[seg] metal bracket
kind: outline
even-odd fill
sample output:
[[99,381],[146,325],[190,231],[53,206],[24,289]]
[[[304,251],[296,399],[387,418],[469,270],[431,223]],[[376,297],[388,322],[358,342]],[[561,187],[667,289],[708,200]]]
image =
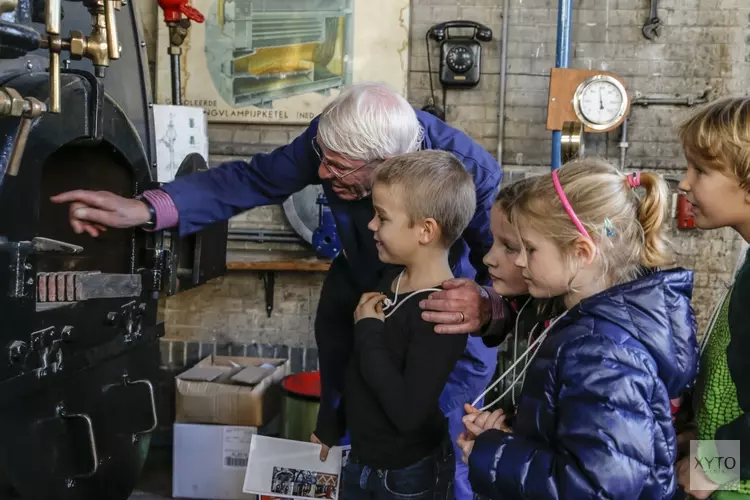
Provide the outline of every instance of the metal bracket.
[[4,251],[10,253],[9,266],[9,273],[10,278],[9,295],[12,298],[23,298],[29,296],[34,284],[34,278],[30,277],[26,277],[27,272],[32,270],[32,266],[26,260],[28,256],[33,250],[32,243],[27,241],[15,242],[10,242],[0,236],[0,251]]
[[120,312],[109,312],[107,315],[107,324],[115,326],[124,330],[124,339],[126,343],[132,342],[140,337],[142,333],[142,320],[146,307],[145,303],[137,304],[135,300],[121,306]]
[[63,367],[63,353],[61,347],[62,342],[69,337],[72,327],[66,327],[59,331],[53,326],[32,333],[30,336],[30,352],[37,352],[39,355],[39,367],[36,372],[40,378],[60,371]]
[[265,292],[265,297],[266,309],[267,317],[271,317],[274,305],[274,297],[275,275],[274,271],[264,271],[261,278],[263,280]]

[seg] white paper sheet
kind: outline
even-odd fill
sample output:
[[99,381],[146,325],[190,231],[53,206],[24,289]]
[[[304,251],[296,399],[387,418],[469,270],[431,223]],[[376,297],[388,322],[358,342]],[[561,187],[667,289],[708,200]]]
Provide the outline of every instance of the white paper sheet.
[[201,154],[208,163],[208,156],[207,118],[202,108],[183,106],[161,105],[154,105],[153,110],[157,158],[157,180],[162,184],[173,180],[182,161],[186,156],[192,153]]
[[342,463],[348,456],[349,447],[335,447],[330,450],[327,460],[323,462],[319,459],[320,445],[297,441],[254,435],[250,447],[249,460],[242,492],[274,497],[293,498],[303,500],[313,498],[321,498],[337,500],[340,487]]

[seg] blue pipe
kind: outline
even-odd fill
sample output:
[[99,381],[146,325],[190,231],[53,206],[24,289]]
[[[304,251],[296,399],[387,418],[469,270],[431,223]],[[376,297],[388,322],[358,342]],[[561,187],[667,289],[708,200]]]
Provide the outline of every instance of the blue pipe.
[[[572,0],[558,0],[557,42],[555,68],[568,68],[570,59],[570,45],[572,6]],[[562,166],[561,149],[561,131],[553,131],[552,136],[552,148],[551,167],[554,171]]]

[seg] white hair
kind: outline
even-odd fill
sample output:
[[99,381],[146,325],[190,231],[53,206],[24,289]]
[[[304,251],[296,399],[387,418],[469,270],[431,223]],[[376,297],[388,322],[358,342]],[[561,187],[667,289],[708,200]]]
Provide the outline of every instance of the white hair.
[[348,87],[323,109],[319,123],[318,137],[325,147],[350,159],[369,161],[388,158],[419,150],[423,137],[423,130],[418,120],[416,113],[407,100],[389,88],[387,84],[378,82],[362,82]]

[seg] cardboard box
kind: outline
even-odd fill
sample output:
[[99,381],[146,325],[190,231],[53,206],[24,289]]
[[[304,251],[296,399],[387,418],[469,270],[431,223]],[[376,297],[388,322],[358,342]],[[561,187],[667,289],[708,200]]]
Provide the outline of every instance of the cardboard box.
[[[282,359],[217,356],[212,355],[202,360],[192,368],[176,377],[176,422],[183,423],[218,424],[233,426],[260,427],[266,424],[281,412],[281,392],[280,381],[291,372],[289,360]],[[258,380],[258,367],[270,365],[267,375],[254,385],[243,384],[242,380]],[[249,370],[251,376],[243,376],[242,372],[245,367],[255,367]]]
[[252,436],[259,431],[256,427],[223,426],[215,425],[182,424],[174,424],[173,467],[173,486],[172,497],[177,498],[190,498],[228,500],[256,500],[258,496],[242,492]]

